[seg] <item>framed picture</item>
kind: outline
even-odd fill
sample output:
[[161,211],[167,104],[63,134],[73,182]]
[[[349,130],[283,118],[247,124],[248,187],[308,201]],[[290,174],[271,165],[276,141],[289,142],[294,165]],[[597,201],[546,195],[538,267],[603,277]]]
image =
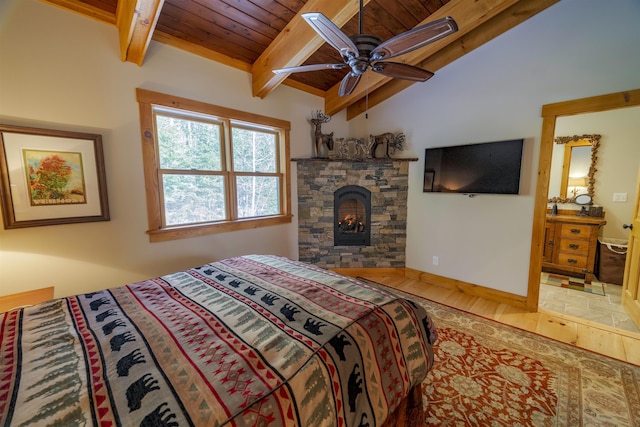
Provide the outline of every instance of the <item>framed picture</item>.
[[4,225],[6,229],[109,220],[109,215],[105,171],[101,135],[54,130],[12,126],[0,124],[0,193]]

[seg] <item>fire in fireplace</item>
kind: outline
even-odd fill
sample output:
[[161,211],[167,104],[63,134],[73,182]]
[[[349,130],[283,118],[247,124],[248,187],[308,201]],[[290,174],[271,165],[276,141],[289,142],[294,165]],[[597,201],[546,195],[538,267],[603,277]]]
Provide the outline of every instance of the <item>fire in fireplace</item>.
[[348,185],[340,188],[334,192],[334,246],[370,246],[371,194],[369,190],[363,187],[354,185]]

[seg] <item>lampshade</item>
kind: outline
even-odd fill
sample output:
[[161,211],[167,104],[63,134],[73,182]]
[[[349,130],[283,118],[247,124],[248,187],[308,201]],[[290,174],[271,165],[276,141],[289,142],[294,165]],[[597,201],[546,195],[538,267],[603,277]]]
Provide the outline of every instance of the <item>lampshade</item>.
[[586,187],[587,185],[587,177],[569,177],[568,182],[568,187]]

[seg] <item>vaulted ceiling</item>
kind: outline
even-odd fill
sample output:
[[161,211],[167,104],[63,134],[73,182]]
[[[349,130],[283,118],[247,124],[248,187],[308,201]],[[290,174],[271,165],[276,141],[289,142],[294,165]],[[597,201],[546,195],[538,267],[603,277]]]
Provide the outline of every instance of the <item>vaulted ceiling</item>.
[[[115,25],[118,30],[121,59],[143,66],[151,39],[251,73],[254,96],[265,97],[282,83],[323,97],[325,101],[325,114],[332,115],[346,108],[350,119],[413,84],[427,84],[389,78],[370,71],[350,96],[338,97],[338,87],[347,70],[328,70],[289,74],[274,74],[273,69],[310,64],[343,62],[338,53],[319,36],[300,15],[306,12],[321,12],[350,36],[359,33],[359,0],[42,0],[80,14]],[[365,33],[374,34],[384,40],[408,30],[446,16],[451,16],[459,26],[457,32],[431,44],[394,59],[434,72],[560,0],[364,0],[363,28]]]

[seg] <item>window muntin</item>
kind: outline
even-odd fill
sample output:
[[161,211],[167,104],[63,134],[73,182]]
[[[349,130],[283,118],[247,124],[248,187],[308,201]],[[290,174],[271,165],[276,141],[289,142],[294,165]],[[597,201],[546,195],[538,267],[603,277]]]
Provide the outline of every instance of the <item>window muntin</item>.
[[142,129],[143,154],[150,236],[152,242],[272,225],[291,223],[289,163],[289,122],[144,90],[137,89]]

